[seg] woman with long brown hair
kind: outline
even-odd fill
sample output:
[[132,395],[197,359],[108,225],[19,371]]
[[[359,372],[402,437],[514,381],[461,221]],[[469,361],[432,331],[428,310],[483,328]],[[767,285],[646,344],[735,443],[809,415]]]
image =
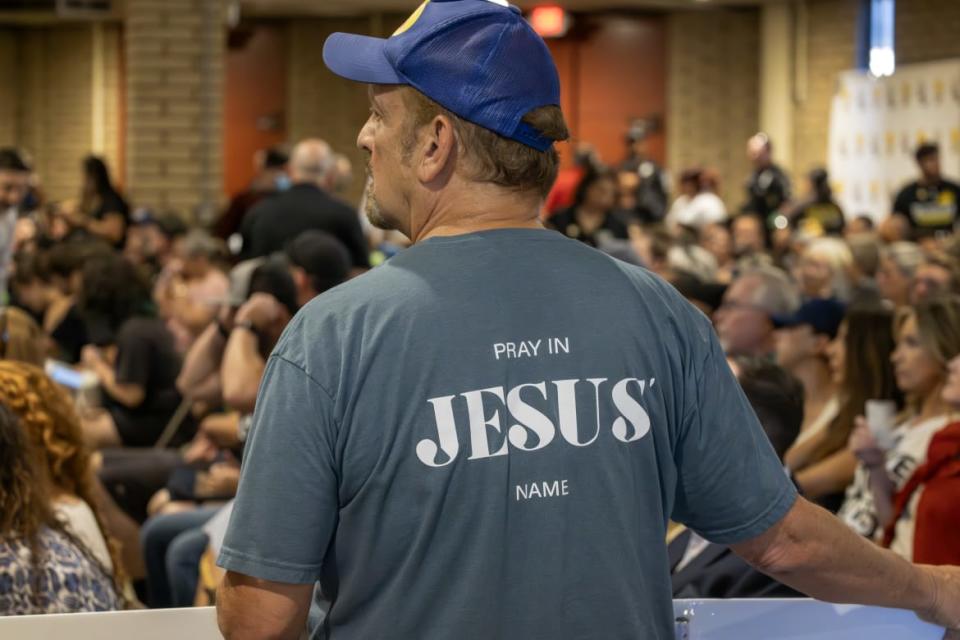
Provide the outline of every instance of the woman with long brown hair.
[[111,574],[59,519],[52,505],[51,486],[39,454],[12,411],[0,404],[0,615],[15,615],[112,610],[122,608],[123,603]]
[[0,404],[17,416],[21,426],[33,449],[37,464],[48,484],[49,506],[65,529],[76,538],[109,573],[119,593],[123,582],[119,551],[106,532],[98,506],[89,453],[84,445],[79,419],[68,396],[37,367],[22,362],[0,361]]
[[849,526],[866,537],[874,538],[893,517],[893,496],[907,481],[916,469],[926,462],[930,443],[934,436],[956,418],[956,411],[942,396],[949,361],[960,353],[960,296],[947,296],[926,301],[901,310],[897,317],[897,347],[892,357],[898,387],[907,398],[908,406],[892,435],[893,443],[889,449],[882,448],[862,417],[857,418],[857,424],[848,446],[860,462],[839,515]]
[[828,360],[832,376],[837,387],[840,406],[837,414],[827,428],[815,436],[797,444],[786,453],[785,460],[804,496],[833,511],[837,510],[843,502],[845,488],[852,482],[857,459],[847,448],[847,443],[855,425],[856,417],[863,414],[866,400],[895,400],[899,405],[902,401],[896,386],[890,357],[895,348],[894,331],[894,312],[892,307],[877,300],[858,302],[849,307],[835,339],[828,348]]

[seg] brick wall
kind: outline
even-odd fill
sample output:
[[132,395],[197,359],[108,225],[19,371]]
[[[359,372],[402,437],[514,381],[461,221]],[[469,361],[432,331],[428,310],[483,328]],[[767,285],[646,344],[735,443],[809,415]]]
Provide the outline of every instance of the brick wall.
[[126,98],[126,174],[129,194],[137,204],[172,209],[188,217],[213,215],[222,202],[222,106],[225,33],[222,0],[128,0],[125,26]]
[[714,10],[672,13],[668,20],[668,86],[667,147],[668,165],[675,178],[683,168],[699,165],[716,168],[721,176],[721,195],[730,207],[737,207],[742,199],[742,185],[749,171],[744,142],[758,127],[759,107],[759,68],[757,59],[759,44],[759,16],[755,10]]
[[17,41],[16,32],[11,29],[0,29],[0,146],[7,146],[14,145],[16,141],[16,120],[17,116],[15,96],[15,88],[19,81],[19,77],[17,61]]
[[956,57],[960,57],[960,5],[957,0],[899,0],[896,4],[895,44],[898,64],[929,61]]
[[49,28],[33,28],[20,31],[18,41],[18,62],[21,73],[18,94],[17,144],[33,157],[35,170],[39,173],[47,197],[55,200],[78,197],[82,179],[80,161],[91,149],[92,121],[91,99],[92,93],[91,75],[92,33],[90,24]]
[[290,21],[288,29],[288,100],[287,119],[289,140],[293,143],[308,137],[319,137],[327,141],[338,152],[346,154],[352,160],[354,168],[352,185],[344,196],[351,202],[358,202],[363,188],[365,157],[356,147],[357,134],[369,115],[369,106],[365,86],[339,78],[330,72],[322,62],[322,48],[327,36],[338,31],[383,37],[390,34],[405,18],[401,15],[376,15],[362,18],[308,19]]

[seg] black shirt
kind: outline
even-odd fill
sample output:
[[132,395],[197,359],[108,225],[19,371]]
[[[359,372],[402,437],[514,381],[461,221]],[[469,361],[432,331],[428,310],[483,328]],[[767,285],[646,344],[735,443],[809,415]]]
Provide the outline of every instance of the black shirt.
[[73,305],[50,334],[60,352],[59,357],[70,364],[79,363],[82,349],[88,342],[86,327],[82,317],[78,311],[77,306]]
[[612,211],[608,213],[601,226],[589,234],[584,231],[577,222],[575,209],[571,207],[557,212],[546,221],[546,225],[564,234],[569,237],[580,241],[594,247],[604,240],[604,236],[609,238],[624,239],[629,239],[628,226],[628,217],[624,212]]
[[124,233],[122,238],[113,246],[118,249],[122,249],[125,243],[126,233],[126,229],[129,224],[130,211],[129,206],[125,200],[116,191],[109,191],[98,198],[98,203],[96,207],[90,211],[89,216],[97,220],[102,220],[109,214],[119,214],[123,217],[124,225]]
[[117,384],[134,384],[143,388],[146,394],[139,407],[131,408],[122,405],[105,395],[104,404],[113,417],[124,446],[150,446],[155,442],[179,405],[181,399],[176,387],[176,379],[180,371],[181,361],[175,349],[173,337],[160,319],[151,317],[135,317],[126,321],[119,330],[116,339],[117,357],[114,369]]
[[369,268],[369,253],[358,215],[354,209],[311,184],[299,183],[278,194],[260,201],[246,214],[241,229],[243,240],[242,260],[264,256],[283,250],[288,242],[308,230],[319,230],[327,232],[340,240],[350,252],[353,267]]
[[958,213],[958,200],[960,200],[960,185],[942,179],[933,185],[921,185],[917,182],[910,183],[899,192],[894,203],[894,212],[906,216],[918,237],[928,237],[939,231],[952,231],[956,222]]
[[827,201],[807,200],[796,207],[794,221],[798,228],[803,229],[809,224],[817,224],[825,235],[842,235],[845,228],[845,220],[842,208],[832,200]]
[[768,217],[779,209],[790,197],[790,180],[779,166],[772,164],[762,169],[755,170],[746,186],[747,200],[742,207],[742,211],[755,213],[761,215],[766,223]]

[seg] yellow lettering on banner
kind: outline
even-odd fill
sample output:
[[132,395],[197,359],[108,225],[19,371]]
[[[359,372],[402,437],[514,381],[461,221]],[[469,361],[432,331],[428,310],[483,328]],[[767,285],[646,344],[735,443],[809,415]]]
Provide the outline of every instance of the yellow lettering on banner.
[[424,0],[424,1],[393,34],[394,37],[404,33],[414,26],[414,25],[419,19],[430,0]]

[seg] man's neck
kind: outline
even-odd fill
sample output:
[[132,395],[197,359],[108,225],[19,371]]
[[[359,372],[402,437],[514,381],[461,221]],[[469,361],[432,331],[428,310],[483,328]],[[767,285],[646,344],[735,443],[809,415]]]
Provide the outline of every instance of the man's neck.
[[408,235],[414,244],[432,237],[452,236],[499,229],[543,229],[539,219],[540,202],[529,197],[504,191],[500,187],[484,186],[470,192],[436,201],[429,206],[423,207],[424,214],[414,214],[414,227]]

